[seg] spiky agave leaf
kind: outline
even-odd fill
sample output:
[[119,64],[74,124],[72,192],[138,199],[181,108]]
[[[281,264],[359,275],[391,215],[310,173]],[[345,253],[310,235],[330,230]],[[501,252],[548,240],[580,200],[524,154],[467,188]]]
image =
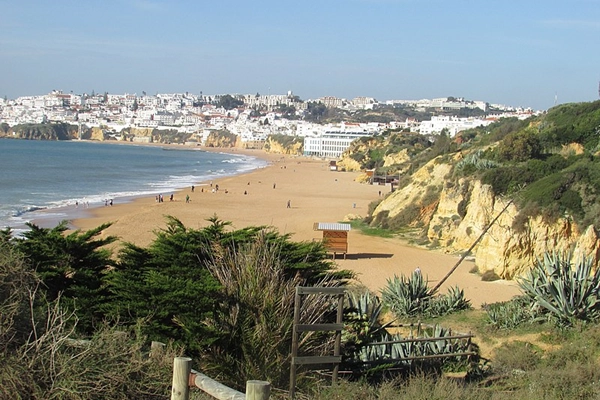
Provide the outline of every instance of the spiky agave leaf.
[[428,287],[427,283],[420,273],[413,272],[411,276],[407,277],[402,274],[399,278],[396,274],[392,279],[388,279],[386,285],[382,291],[382,298],[384,303],[399,317],[413,316],[423,312],[427,304],[434,294],[434,291]]
[[600,315],[600,270],[593,271],[593,259],[589,257],[580,257],[573,263],[573,253],[557,252],[546,252],[542,260],[538,259],[531,270],[526,273],[518,282],[525,294],[562,324],[570,325],[576,320],[590,321],[597,320]]

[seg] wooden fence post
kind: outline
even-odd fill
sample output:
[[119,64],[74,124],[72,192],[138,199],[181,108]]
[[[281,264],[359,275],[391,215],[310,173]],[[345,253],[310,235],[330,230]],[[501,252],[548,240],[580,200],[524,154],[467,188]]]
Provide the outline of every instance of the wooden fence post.
[[177,357],[174,359],[173,370],[172,389],[171,400],[189,400],[189,378],[191,370],[191,358],[187,357]]
[[246,384],[246,400],[268,400],[270,396],[270,391],[271,387],[270,383],[266,381],[254,380],[249,380]]

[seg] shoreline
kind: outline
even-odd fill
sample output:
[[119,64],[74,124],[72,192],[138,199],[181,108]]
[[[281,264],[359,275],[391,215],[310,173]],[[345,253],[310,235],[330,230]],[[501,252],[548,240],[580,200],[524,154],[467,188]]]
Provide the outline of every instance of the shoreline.
[[[72,224],[78,229],[85,230],[94,228],[105,222],[114,222],[102,235],[114,235],[143,247],[151,243],[155,236],[153,232],[166,226],[166,216],[176,217],[188,228],[199,229],[209,225],[207,219],[215,215],[222,221],[231,222],[231,229],[240,229],[250,226],[264,226],[276,229],[283,234],[289,234],[294,241],[322,240],[321,232],[312,230],[314,222],[339,222],[351,217],[366,217],[371,202],[379,198],[379,190],[389,191],[389,186],[375,186],[355,182],[358,173],[329,171],[328,161],[301,156],[267,154],[264,150],[212,148],[209,150],[229,154],[243,154],[260,158],[268,162],[267,166],[213,181],[214,189],[219,184],[219,190],[213,193],[209,182],[198,182],[193,193],[189,187],[174,192],[174,202],[165,197],[163,203],[157,203],[154,198],[142,197],[128,203],[92,209],[89,217],[73,220]],[[409,275],[418,267],[433,286],[458,262],[458,256],[411,246],[401,239],[368,236],[356,231],[350,231],[348,241],[348,254],[345,260],[338,256],[335,262],[339,268],[354,271],[359,282],[377,294],[394,275]],[[505,281],[483,282],[478,275],[469,272],[474,266],[473,261],[464,261],[440,290],[444,294],[449,287],[458,285],[477,309],[481,304],[508,300],[521,292],[515,283]],[[185,197],[190,196],[190,202],[186,203]]]
[[[162,193],[166,198],[172,193],[184,190],[188,185],[179,185],[167,190],[163,189],[145,190],[134,190],[130,193],[116,193],[109,195],[101,195],[93,196],[87,201],[86,197],[60,201],[64,204],[54,205],[45,205],[33,210],[25,212],[21,215],[25,221],[32,223],[44,228],[52,228],[62,221],[67,220],[71,229],[77,229],[71,222],[74,221],[93,217],[96,210],[103,208],[112,200],[114,204],[126,204],[148,196],[154,196]],[[166,150],[190,152],[199,151],[218,154],[226,156],[243,157],[247,156],[259,161],[250,161],[245,164],[250,168],[246,171],[229,171],[225,174],[217,176],[212,179],[220,179],[224,177],[248,173],[266,166],[270,162],[268,157],[253,151],[222,151],[229,149],[213,148],[175,144],[151,143],[139,143],[115,141],[73,140],[68,142],[80,142],[97,144],[160,148]],[[9,226],[17,232],[26,230],[24,223]],[[262,165],[251,165],[258,162]]]

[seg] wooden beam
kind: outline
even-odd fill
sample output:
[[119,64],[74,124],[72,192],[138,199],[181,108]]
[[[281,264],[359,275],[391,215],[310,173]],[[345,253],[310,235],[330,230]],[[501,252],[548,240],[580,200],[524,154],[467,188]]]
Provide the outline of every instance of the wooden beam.
[[343,330],[343,324],[335,324],[331,323],[329,324],[298,324],[296,328],[298,332],[324,332],[339,331]]
[[345,294],[347,288],[339,287],[297,287],[297,294],[321,294],[340,295]]
[[341,363],[341,356],[304,356],[300,357],[292,357],[292,364],[297,365],[322,364],[326,364]]
[[208,394],[219,400],[245,400],[246,398],[245,394],[237,391],[212,379],[207,376],[196,371],[193,371],[194,375],[194,382],[195,386],[199,388]]

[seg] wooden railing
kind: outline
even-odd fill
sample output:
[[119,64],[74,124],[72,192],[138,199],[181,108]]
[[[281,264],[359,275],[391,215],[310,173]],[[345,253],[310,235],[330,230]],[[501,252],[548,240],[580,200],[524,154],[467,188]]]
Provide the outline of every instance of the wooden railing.
[[187,357],[175,357],[173,367],[173,374],[171,400],[189,400],[190,396],[190,388],[195,387],[201,389],[206,393],[219,400],[268,400],[270,396],[270,392],[271,386],[269,382],[256,380],[250,380],[246,382],[246,394],[242,393],[228,387],[198,372],[191,369],[191,363],[192,359]]

